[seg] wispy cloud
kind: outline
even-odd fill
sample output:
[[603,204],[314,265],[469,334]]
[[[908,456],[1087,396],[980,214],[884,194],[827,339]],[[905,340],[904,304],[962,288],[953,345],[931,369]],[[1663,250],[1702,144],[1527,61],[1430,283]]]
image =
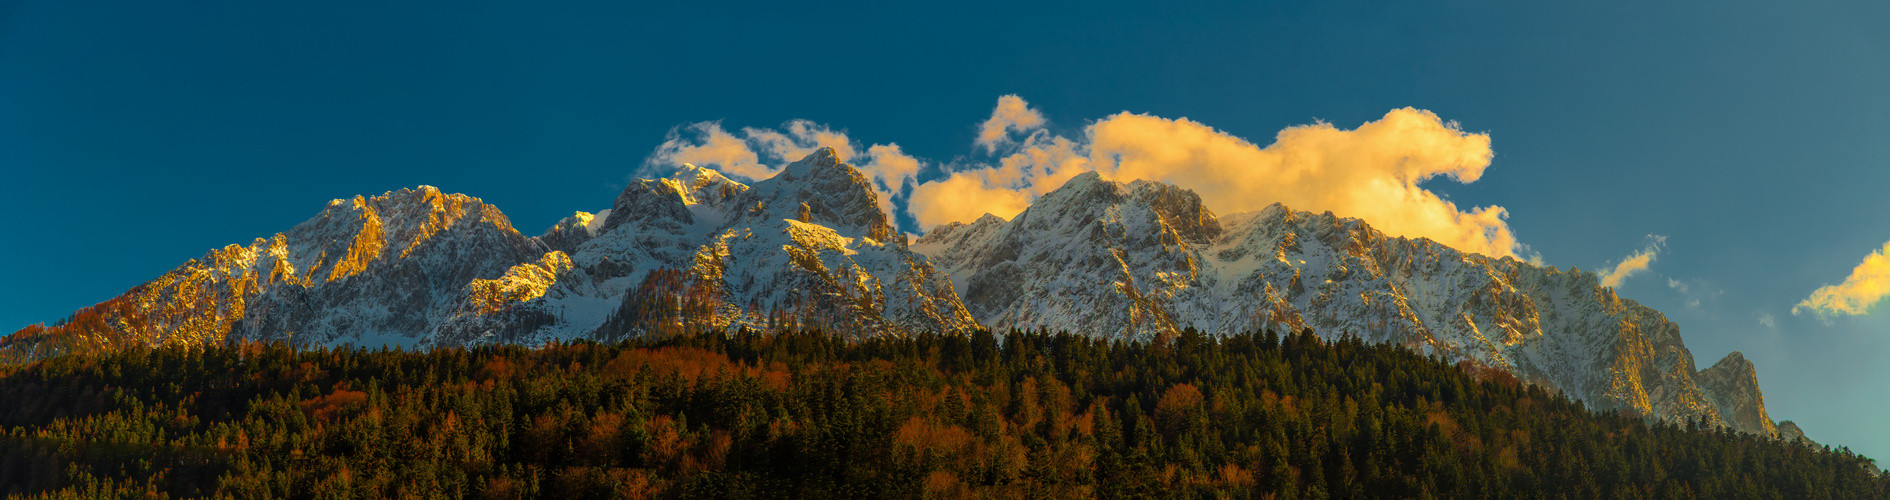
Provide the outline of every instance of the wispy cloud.
[[[1643,248],[1623,259],[1608,269],[1600,273],[1600,285],[1606,287],[1619,287],[1625,279],[1634,274],[1646,270],[1657,257],[1659,253],[1664,247],[1667,237],[1663,235],[1648,235]],[[1684,291],[1685,284],[1669,279],[1669,286]]]
[[1792,309],[1794,315],[1811,312],[1823,317],[1866,314],[1885,297],[1890,295],[1890,255],[1890,241],[1882,248],[1869,253],[1842,283],[1819,288]]
[[1668,278],[1667,283],[1669,287],[1685,294],[1689,289],[1689,285],[1679,280],[1672,278]]
[[1717,287],[1714,283],[1699,279],[1678,279],[1670,277],[1666,279],[1666,285],[1677,294],[1688,309],[1699,309],[1706,305],[1712,305],[1717,304],[1719,298],[1725,294],[1725,290]]

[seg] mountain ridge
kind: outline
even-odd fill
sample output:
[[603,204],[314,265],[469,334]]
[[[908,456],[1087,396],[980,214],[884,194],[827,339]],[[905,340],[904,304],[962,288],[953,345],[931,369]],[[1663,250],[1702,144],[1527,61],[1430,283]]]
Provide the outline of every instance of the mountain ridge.
[[[1421,351],[1508,370],[1529,381],[1553,387],[1597,408],[1630,410],[1672,420],[1696,420],[1775,437],[1749,363],[1735,353],[1718,368],[1697,371],[1675,324],[1654,310],[1618,296],[1592,273],[1534,266],[1517,260],[1463,253],[1424,238],[1389,237],[1357,219],[1293,211],[1278,203],[1260,211],[1216,216],[1187,190],[1151,181],[1116,183],[1086,172],[1008,221],[992,216],[938,227],[912,245],[950,274],[973,315],[988,328],[1069,330],[1146,340],[1188,328],[1211,332],[1310,328],[1328,338],[1356,336],[1369,341],[1400,343]],[[1716,384],[1703,386],[1693,379],[1704,374]]]
[[423,187],[330,202],[317,216],[284,233],[218,249],[52,327],[34,325],[0,340],[0,353],[16,361],[116,345],[281,340],[300,345],[391,343],[424,346],[526,343],[575,338],[607,339],[667,332],[801,325],[854,336],[971,329],[1049,328],[1146,341],[1187,328],[1213,332],[1272,328],[1403,344],[1423,352],[1507,370],[1601,408],[1629,410],[1668,420],[1696,420],[1769,436],[1779,435],[1764,409],[1753,366],[1736,352],[1706,370],[1696,370],[1676,325],[1655,311],[1618,296],[1589,273],[1463,253],[1429,240],[1388,237],[1359,220],[1293,210],[1278,204],[1259,211],[1218,216],[1191,191],[1154,181],[1112,182],[1092,172],[1075,177],[1009,221],[993,216],[940,226],[910,244],[890,223],[869,180],[825,147],[751,186],[688,164],[670,176],[631,182],[606,211],[573,213],[536,237],[520,234],[498,209],[474,198]]

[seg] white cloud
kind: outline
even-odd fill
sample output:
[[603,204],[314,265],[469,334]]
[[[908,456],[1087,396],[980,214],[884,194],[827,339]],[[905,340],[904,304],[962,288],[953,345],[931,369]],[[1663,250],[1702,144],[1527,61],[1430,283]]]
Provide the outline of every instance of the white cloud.
[[[1642,249],[1624,259],[1607,270],[1600,273],[1600,285],[1606,287],[1617,287],[1628,277],[1648,268],[1662,249],[1667,237],[1663,235],[1648,235],[1645,244]],[[1674,288],[1675,284],[1670,278],[1669,286]]]
[[1776,317],[1769,313],[1764,313],[1758,319],[1758,323],[1768,328],[1777,328]]
[[1827,285],[1816,290],[1792,309],[1794,316],[1808,310],[1822,317],[1868,314],[1873,307],[1885,297],[1890,295],[1890,254],[1890,242],[1886,242],[1883,248],[1873,251],[1858,264],[1844,282],[1837,285]]

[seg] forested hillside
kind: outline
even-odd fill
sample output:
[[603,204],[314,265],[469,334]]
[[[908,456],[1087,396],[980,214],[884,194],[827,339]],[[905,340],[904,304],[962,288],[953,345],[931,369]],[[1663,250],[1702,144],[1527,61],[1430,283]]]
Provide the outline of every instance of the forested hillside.
[[1725,431],[1645,423],[1639,417],[1597,412],[1497,372],[1443,363],[1395,346],[1322,342],[1310,334],[1164,337],[1153,345],[1114,343],[1071,334],[941,335],[850,341],[815,332],[670,337],[661,341],[488,347],[426,351],[291,350],[275,345],[124,350],[97,356],[64,356],[0,370],[0,492],[34,497],[429,498],[982,498],[1883,498],[1890,493],[1890,476],[1869,474],[1864,457]]

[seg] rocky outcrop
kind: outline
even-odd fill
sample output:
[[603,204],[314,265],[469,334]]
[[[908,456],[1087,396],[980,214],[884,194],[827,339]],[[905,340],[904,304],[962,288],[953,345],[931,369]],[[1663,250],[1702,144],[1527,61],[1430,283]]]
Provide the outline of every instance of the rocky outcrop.
[[578,246],[596,236],[611,211],[607,209],[596,214],[580,211],[562,219],[551,228],[536,238],[548,249],[563,252],[567,254],[574,252]]
[[1740,351],[1734,351],[1712,366],[1700,372],[1695,378],[1702,390],[1721,412],[1722,417],[1729,426],[1738,430],[1770,437],[1779,437],[1779,431],[1767,414],[1753,364],[1745,359]]
[[1797,443],[1816,448],[1820,446],[1819,444],[1805,436],[1801,429],[1792,421],[1787,420],[1776,422],[1777,437],[1781,440],[1790,443]]

